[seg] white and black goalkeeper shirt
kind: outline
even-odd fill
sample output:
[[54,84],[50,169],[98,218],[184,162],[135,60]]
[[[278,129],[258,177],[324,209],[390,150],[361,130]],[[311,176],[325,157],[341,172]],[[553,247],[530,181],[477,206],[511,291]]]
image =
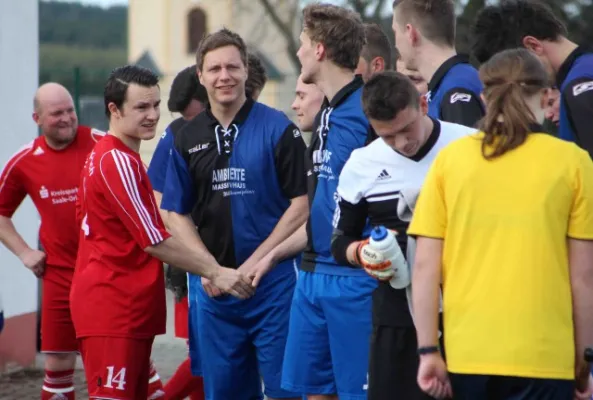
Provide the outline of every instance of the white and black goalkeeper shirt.
[[[366,147],[354,150],[340,174],[338,187],[339,203],[334,220],[334,231],[332,239],[332,252],[339,264],[349,265],[346,256],[346,249],[352,242],[360,240],[368,236],[369,228],[381,225],[398,232],[397,240],[406,255],[408,223],[399,219],[397,215],[397,206],[402,190],[421,188],[428,170],[439,151],[452,141],[475,132],[477,129],[433,119],[433,129],[428,140],[414,157],[407,157],[397,152],[380,139],[375,140]],[[400,327],[413,326],[404,289],[398,290],[394,289],[387,283],[381,283],[373,295],[373,324]]]

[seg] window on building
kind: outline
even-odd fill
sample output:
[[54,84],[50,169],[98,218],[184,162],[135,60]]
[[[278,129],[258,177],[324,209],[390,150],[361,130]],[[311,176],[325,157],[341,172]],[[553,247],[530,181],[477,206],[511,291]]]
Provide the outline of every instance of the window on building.
[[188,25],[187,23],[188,31],[188,53],[192,54],[196,52],[199,44],[201,40],[204,36],[206,32],[206,15],[204,11],[199,8],[193,8],[188,14]]

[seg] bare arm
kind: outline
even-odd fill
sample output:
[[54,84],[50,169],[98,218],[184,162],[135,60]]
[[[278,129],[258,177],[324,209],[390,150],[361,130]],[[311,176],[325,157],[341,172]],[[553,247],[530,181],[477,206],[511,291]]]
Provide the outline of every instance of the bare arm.
[[162,193],[158,191],[154,190],[153,193],[156,203],[156,205],[158,209],[162,219],[166,226],[166,220],[168,213],[167,211],[161,209],[162,197]]
[[21,235],[17,232],[15,227],[11,219],[4,216],[0,216],[0,240],[12,253],[18,257],[22,254],[28,250],[32,250],[25,241]]
[[568,242],[570,273],[573,307],[573,315],[575,338],[576,362],[577,374],[582,373],[588,376],[588,366],[585,365],[583,358],[585,348],[593,346],[593,241],[585,240],[580,240],[569,238]]
[[[291,200],[291,204],[281,217],[270,235],[254,252],[243,265],[251,265],[256,263],[271,252],[278,246],[294,234],[307,220],[309,213],[307,195],[302,195]],[[276,257],[278,261],[284,259]],[[305,234],[305,246],[306,244],[306,232]],[[299,245],[303,242],[299,240]],[[298,238],[302,239],[302,235]]]
[[272,263],[275,264],[283,260],[296,255],[304,250],[307,244],[308,238],[306,228],[306,221],[289,237],[277,246],[270,252],[270,256],[272,259]]
[[439,293],[442,270],[442,262],[443,240],[418,236],[416,252],[414,263],[412,282],[413,292],[413,307],[419,347],[434,346],[438,345],[438,325],[439,303]]
[[167,214],[166,216],[165,223],[168,230],[174,237],[178,238],[185,243],[186,246],[198,250],[202,253],[202,257],[205,257],[210,260],[207,262],[220,266],[216,260],[206,247],[201,239],[193,221],[189,215],[184,215],[171,211],[162,211]]

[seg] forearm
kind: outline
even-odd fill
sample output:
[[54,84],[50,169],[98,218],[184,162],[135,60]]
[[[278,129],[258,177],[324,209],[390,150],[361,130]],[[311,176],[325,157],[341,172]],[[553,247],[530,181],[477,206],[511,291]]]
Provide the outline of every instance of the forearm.
[[161,207],[162,199],[162,193],[158,191],[154,190],[153,193],[156,201],[156,205],[158,209],[162,219],[166,226],[167,226],[167,222],[166,221],[168,213],[166,210],[163,210],[159,207]]
[[270,254],[274,261],[275,264],[283,260],[296,255],[304,250],[307,244],[308,237],[307,236],[306,225],[306,221],[287,239],[281,243],[272,250]]
[[[305,198],[294,200],[282,216],[269,236],[254,252],[250,257],[250,260],[256,262],[272,251],[292,236],[300,227],[304,225],[308,217],[308,206]],[[299,246],[302,242],[302,236],[297,238]],[[303,248],[306,244],[306,231],[305,236]]]
[[196,227],[193,221],[189,215],[184,215],[169,211],[164,211],[166,214],[165,225],[167,229],[172,235],[180,240],[185,242],[188,247],[195,247],[209,254],[214,259],[200,237]]
[[584,365],[583,356],[585,348],[593,346],[593,304],[593,242],[581,240],[569,239],[570,274],[573,306],[573,318],[575,341],[575,348],[577,360],[577,365]]
[[156,245],[145,249],[146,252],[164,262],[168,263],[188,272],[197,275],[202,276],[209,279],[213,279],[220,267],[214,258],[207,252],[195,246],[188,246],[186,241],[179,240],[178,238],[173,236]]
[[17,232],[15,227],[11,219],[4,216],[0,216],[0,242],[14,254],[18,257],[25,251],[30,248],[21,235]]

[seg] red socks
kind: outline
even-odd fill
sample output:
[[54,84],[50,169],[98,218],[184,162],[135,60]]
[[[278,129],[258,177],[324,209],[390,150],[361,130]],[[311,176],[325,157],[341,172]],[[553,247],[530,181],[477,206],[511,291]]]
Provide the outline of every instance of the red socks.
[[203,383],[202,377],[192,376],[191,369],[190,359],[188,358],[180,365],[175,373],[165,386],[166,400],[181,400],[190,397],[191,400],[205,400],[204,394]]
[[73,380],[74,370],[58,371],[46,371],[41,394],[41,400],[75,400],[74,384]]
[[148,387],[148,400],[163,399],[165,398],[165,393],[163,389],[163,385],[160,377],[157,372],[151,359],[150,364],[150,369]]

